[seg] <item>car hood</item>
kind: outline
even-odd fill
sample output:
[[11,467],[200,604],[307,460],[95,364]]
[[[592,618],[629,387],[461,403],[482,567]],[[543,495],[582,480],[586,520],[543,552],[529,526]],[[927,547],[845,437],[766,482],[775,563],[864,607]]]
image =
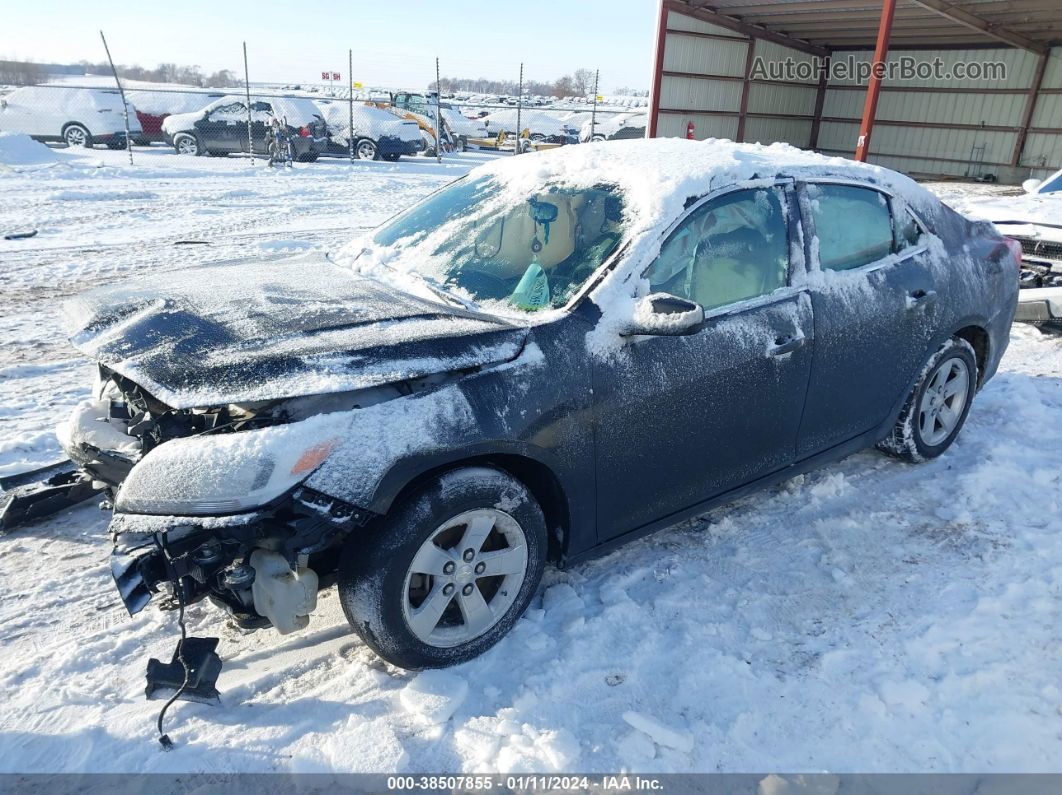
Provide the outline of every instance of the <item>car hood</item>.
[[161,126],[162,131],[172,136],[176,133],[189,130],[203,117],[203,110],[200,111],[172,114],[163,119]]
[[74,346],[85,354],[131,380],[174,409],[194,408],[355,390],[438,373],[508,361],[518,356],[528,331],[523,327],[405,293],[335,265],[322,253],[276,260],[261,259],[169,272],[130,285],[99,288],[72,299],[65,307]]
[[1051,242],[1062,242],[1062,194],[1030,194],[1021,196],[969,199],[955,206],[968,216],[980,220],[987,220],[994,223],[1001,234],[1012,237],[1039,239]]

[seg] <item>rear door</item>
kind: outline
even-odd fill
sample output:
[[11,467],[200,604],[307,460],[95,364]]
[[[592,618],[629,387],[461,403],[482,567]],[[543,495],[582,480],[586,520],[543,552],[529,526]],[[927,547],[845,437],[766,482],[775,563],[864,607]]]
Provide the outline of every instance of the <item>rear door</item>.
[[800,186],[802,219],[812,241],[809,284],[815,319],[815,355],[797,450],[798,458],[808,457],[874,429],[884,422],[924,363],[937,323],[937,288],[922,227],[901,203],[878,189],[859,183],[819,182]]
[[810,301],[800,286],[802,258],[791,258],[791,240],[799,240],[786,186],[733,191],[697,204],[666,238],[659,256],[646,273],[652,292],[663,292],[700,302],[707,312],[704,328],[691,336],[631,338],[621,356],[595,364],[593,380],[599,540],[618,536],[791,464],[812,360],[813,330]]

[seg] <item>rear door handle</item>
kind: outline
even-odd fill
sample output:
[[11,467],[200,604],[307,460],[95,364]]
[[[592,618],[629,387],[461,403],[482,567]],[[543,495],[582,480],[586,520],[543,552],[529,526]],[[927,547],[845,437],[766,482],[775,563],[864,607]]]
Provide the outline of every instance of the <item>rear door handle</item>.
[[907,306],[908,309],[922,308],[928,307],[937,301],[937,292],[934,290],[917,289],[908,293]]
[[798,333],[790,335],[780,336],[775,339],[774,343],[768,350],[769,355],[774,356],[782,356],[793,352],[804,346],[806,339],[803,334]]

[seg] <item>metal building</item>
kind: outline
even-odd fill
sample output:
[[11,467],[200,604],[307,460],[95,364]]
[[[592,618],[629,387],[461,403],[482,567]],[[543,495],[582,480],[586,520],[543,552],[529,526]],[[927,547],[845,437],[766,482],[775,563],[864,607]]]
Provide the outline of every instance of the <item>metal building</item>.
[[[706,0],[661,0],[650,107],[649,136],[715,137],[762,143],[781,141],[827,153],[867,160],[917,176],[952,176],[1018,182],[1031,176],[1043,177],[1062,166],[1062,0]],[[876,62],[879,79],[866,76]]]

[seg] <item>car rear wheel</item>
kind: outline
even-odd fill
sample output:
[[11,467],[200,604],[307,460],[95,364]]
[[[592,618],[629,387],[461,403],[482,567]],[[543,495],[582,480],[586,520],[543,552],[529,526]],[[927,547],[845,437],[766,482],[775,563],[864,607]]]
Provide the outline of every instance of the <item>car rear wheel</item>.
[[502,638],[525,610],[540,582],[547,551],[546,523],[536,501],[524,485],[504,472],[484,467],[471,467],[451,471],[419,487],[376,527],[369,538],[352,537],[345,548],[339,569],[339,595],[349,622],[370,648],[391,664],[410,669],[448,666],[476,657]]
[[200,155],[202,151],[196,136],[186,133],[181,133],[174,136],[174,147],[177,154],[194,156]]
[[356,140],[355,149],[355,154],[358,159],[373,160],[377,159],[378,155],[378,150],[375,142],[370,139],[364,138]]
[[68,125],[64,128],[62,137],[65,143],[71,147],[84,147],[91,148],[93,145],[92,137],[87,128],[79,124],[74,123]]
[[919,462],[937,457],[951,445],[964,424],[976,390],[978,371],[975,353],[971,345],[963,339],[951,338],[930,358],[899,416],[896,424],[888,437],[879,444],[879,449],[908,461]]

